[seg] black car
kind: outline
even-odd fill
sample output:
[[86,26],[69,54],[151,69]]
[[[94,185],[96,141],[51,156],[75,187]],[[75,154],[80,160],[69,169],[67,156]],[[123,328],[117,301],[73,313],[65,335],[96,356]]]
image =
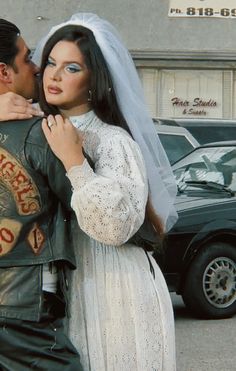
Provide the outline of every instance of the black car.
[[173,165],[174,172],[178,185],[178,194],[176,202],[176,206],[179,216],[178,220],[167,236],[164,258],[162,269],[167,281],[170,290],[182,295],[185,304],[197,316],[208,318],[224,318],[236,314],[236,142],[222,142],[198,147],[185,157]]

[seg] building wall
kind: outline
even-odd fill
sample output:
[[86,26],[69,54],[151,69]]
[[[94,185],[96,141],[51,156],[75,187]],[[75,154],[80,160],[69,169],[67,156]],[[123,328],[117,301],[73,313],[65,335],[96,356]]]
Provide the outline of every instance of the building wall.
[[[4,0],[0,0],[1,16],[17,24],[30,48],[34,48],[38,40],[54,25],[68,19],[74,13],[80,11],[93,12],[110,21],[119,31],[126,45],[131,52],[142,82],[150,112],[153,116],[170,117],[201,117],[236,118],[236,19],[208,17],[176,18],[168,17],[169,4],[168,0],[69,0]],[[204,0],[194,0],[204,5]],[[196,102],[203,102],[196,107]]]
[[[0,0],[1,16],[17,24],[21,30],[30,47],[35,46],[36,42],[52,25],[65,20],[77,11],[84,11],[93,12],[109,20],[119,29],[128,48],[132,50],[195,51],[207,51],[211,50],[218,51],[234,51],[236,48],[236,19],[198,18],[168,18],[169,0],[163,0],[63,0]],[[38,17],[44,17],[38,21]]]

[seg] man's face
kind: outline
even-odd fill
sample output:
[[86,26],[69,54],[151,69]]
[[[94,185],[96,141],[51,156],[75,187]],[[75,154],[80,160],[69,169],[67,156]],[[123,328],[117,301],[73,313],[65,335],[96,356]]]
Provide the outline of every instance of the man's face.
[[11,67],[12,71],[12,91],[28,99],[30,98],[37,99],[38,95],[38,84],[36,75],[40,69],[31,61],[30,56],[30,51],[26,45],[23,39],[19,36],[16,44],[18,48],[18,53],[15,58],[14,63],[14,67],[15,68]]

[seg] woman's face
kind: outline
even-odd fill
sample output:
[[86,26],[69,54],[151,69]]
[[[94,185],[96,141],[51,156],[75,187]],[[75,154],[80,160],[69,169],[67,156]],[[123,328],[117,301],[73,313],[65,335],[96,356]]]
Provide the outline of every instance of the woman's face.
[[43,74],[43,85],[46,101],[50,104],[57,106],[61,110],[67,111],[68,115],[79,114],[85,113],[90,109],[88,100],[89,96],[90,78],[90,73],[85,64],[84,58],[78,47],[74,42],[66,41],[59,41],[53,48],[50,53],[47,64]]

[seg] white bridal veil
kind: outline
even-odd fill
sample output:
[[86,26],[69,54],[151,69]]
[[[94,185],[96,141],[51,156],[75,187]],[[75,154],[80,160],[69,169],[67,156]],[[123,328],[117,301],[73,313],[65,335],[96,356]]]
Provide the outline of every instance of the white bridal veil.
[[167,232],[177,220],[177,214],[174,207],[174,202],[176,194],[176,184],[168,159],[160,141],[156,133],[155,128],[146,106],[141,83],[132,59],[128,51],[121,41],[119,36],[115,28],[110,23],[94,14],[90,13],[77,13],[69,20],[53,27],[47,35],[41,40],[36,48],[33,59],[36,64],[40,64],[43,47],[51,35],[61,27],[71,24],[84,26],[92,31],[106,61],[110,72],[118,102],[123,115],[126,120],[134,139],[139,145],[145,160],[149,182],[150,193],[152,204],[156,212],[162,219]]

